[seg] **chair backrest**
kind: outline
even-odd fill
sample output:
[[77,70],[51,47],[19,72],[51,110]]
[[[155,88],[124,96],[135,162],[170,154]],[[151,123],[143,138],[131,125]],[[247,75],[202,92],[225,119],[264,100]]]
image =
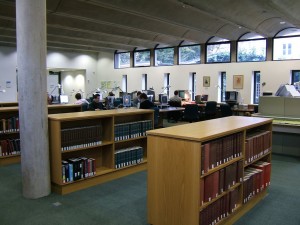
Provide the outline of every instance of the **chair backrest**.
[[199,120],[199,108],[197,104],[189,104],[185,106],[184,115],[184,119],[190,121],[195,121]]
[[195,99],[196,104],[198,104],[202,103],[201,98],[203,97],[201,95],[197,95],[196,94]]
[[87,111],[89,109],[89,105],[90,104],[85,103],[81,104],[81,107],[82,111]]
[[154,113],[154,128],[157,128],[158,127],[159,119],[159,108],[157,107],[153,107]]
[[226,104],[221,104],[220,107],[222,117],[232,116],[233,115],[230,105]]
[[216,113],[217,109],[217,102],[213,101],[208,101],[206,104],[205,109],[205,113]]
[[181,107],[181,102],[177,101],[169,101],[169,105],[172,107]]

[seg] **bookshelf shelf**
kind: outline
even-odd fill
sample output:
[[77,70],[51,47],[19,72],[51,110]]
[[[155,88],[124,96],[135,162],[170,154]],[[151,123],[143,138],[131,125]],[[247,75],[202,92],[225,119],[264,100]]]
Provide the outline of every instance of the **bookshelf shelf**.
[[[257,203],[266,195],[269,184],[271,163],[271,151],[265,152],[262,146],[267,146],[271,150],[272,134],[272,119],[248,117],[237,117],[233,116],[173,127],[150,131],[147,132],[148,186],[148,223],[154,225],[170,224],[175,225],[181,225],[232,224]],[[245,166],[245,162],[252,153],[259,155]],[[216,162],[223,162],[216,167]],[[251,152],[254,146],[257,151]],[[232,157],[237,153],[238,157]],[[252,142],[254,135],[256,139]],[[205,144],[209,151],[205,149]]]
[[[149,126],[147,129],[153,129],[153,110],[126,109],[122,110],[92,111],[75,113],[57,114],[49,115],[50,151],[51,178],[53,191],[61,194],[65,194],[82,189],[143,170],[146,168],[147,146],[147,139],[143,136],[131,138],[125,140],[117,141],[114,139],[116,134],[115,129],[116,125],[122,126],[125,124],[130,128],[131,124],[143,123],[147,122]],[[122,165],[117,169],[116,162],[116,155],[121,152],[127,152],[126,158],[122,158]],[[93,144],[101,141],[101,144],[85,147],[81,147],[89,138]],[[62,148],[70,148],[73,150],[66,150],[62,151]],[[119,132],[118,135],[125,136],[125,134]],[[139,148],[139,156],[135,149]],[[139,160],[142,156],[143,160]],[[135,158],[128,158],[130,156]]]

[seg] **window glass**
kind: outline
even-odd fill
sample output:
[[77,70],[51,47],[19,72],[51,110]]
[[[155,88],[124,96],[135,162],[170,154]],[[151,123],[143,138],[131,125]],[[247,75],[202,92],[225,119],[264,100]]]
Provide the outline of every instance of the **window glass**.
[[134,65],[135,67],[142,66],[150,66],[150,50],[146,50],[142,51],[138,51],[134,52]]
[[226,72],[221,72],[221,89],[220,93],[221,97],[221,102],[225,102],[225,98],[226,86]]
[[296,59],[300,59],[300,50],[299,52],[300,44],[300,36],[296,36],[298,37],[290,37],[274,38],[273,55],[273,60],[283,60]]
[[238,42],[237,51],[237,61],[240,62],[246,62],[261,61],[265,61],[266,59],[266,39],[262,39],[264,40],[258,40],[240,41]]
[[115,68],[126,68],[130,67],[130,52],[125,52],[127,53],[116,53],[115,56]]
[[260,71],[254,71],[254,82],[253,89],[254,87],[253,94],[253,102],[254,104],[258,104],[259,103],[260,91]]
[[165,66],[174,65],[174,48],[165,48],[161,49],[155,49],[155,66]]
[[215,63],[226,62],[230,62],[230,43],[223,43],[219,44],[208,44],[207,47],[207,60],[206,58],[207,63]]
[[179,64],[193,64],[200,63],[200,54],[201,49],[200,45],[194,45],[192,46],[185,46],[179,47]]

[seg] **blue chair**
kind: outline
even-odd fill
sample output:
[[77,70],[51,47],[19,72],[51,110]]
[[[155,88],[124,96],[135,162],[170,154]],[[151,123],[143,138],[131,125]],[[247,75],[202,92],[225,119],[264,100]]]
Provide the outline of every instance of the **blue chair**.
[[197,104],[187,104],[185,107],[185,108],[184,112],[183,117],[185,121],[189,121],[190,123],[192,122],[199,121],[200,116],[199,112],[199,108]]

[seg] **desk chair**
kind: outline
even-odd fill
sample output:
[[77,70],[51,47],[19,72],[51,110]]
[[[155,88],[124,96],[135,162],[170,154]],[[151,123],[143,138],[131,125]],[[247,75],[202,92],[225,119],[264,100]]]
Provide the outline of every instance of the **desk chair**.
[[[168,120],[169,123],[172,120],[176,122],[180,119],[181,119],[182,115],[182,112],[180,111],[175,111],[171,112],[168,112],[167,116]],[[181,107],[181,102],[177,101],[169,101],[169,106],[172,107]]]
[[204,115],[205,119],[211,119],[216,118],[217,110],[217,102],[215,101],[208,101],[206,104],[204,111]]
[[158,127],[159,119],[159,108],[157,107],[153,107],[154,113],[154,127],[155,129],[160,127]]
[[232,116],[233,114],[233,113],[229,104],[222,104],[220,105],[221,115],[223,117]]
[[89,109],[89,105],[90,104],[85,103],[81,104],[81,107],[82,111],[87,111]]
[[183,117],[185,121],[189,121],[190,123],[192,122],[199,121],[199,108],[197,104],[189,104],[187,105],[186,106],[184,112]]

